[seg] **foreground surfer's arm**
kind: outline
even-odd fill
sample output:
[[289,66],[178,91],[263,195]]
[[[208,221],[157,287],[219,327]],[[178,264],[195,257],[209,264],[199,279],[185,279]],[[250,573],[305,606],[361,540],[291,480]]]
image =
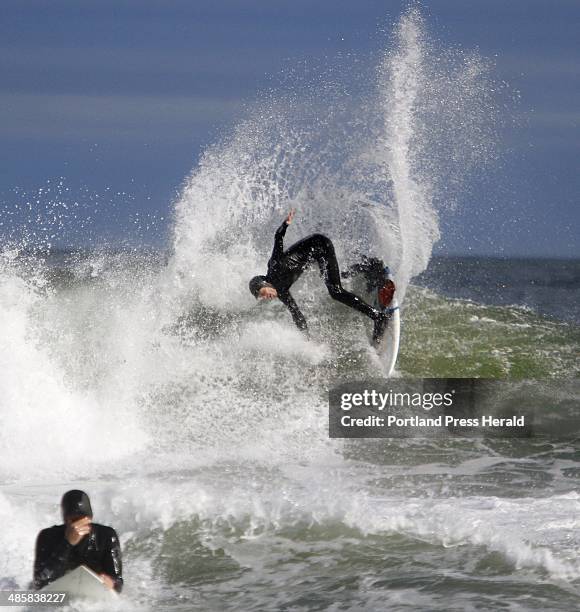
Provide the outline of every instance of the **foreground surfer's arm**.
[[122,590],[123,586],[121,553],[120,545],[117,534],[113,528],[106,528],[105,554],[103,562],[103,571],[100,575],[107,587],[116,590],[119,594]]
[[34,566],[33,585],[34,589],[40,589],[51,582],[63,576],[66,572],[69,555],[73,547],[64,537],[55,538],[54,528],[41,531],[37,538]]

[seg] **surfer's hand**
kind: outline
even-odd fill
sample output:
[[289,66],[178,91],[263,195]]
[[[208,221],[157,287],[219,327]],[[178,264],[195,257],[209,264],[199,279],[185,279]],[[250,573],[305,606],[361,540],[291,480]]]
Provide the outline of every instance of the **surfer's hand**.
[[291,209],[285,221],[287,225],[288,224],[291,224],[295,215],[296,211],[296,209],[292,208],[294,209]]
[[108,575],[104,573],[102,573],[98,575],[102,580],[105,586],[110,589],[114,589],[115,585],[115,581]]
[[262,287],[259,292],[258,297],[259,300],[271,300],[277,298],[278,296],[277,292],[275,288],[266,286],[267,287]]
[[67,524],[65,530],[65,537],[69,544],[76,546],[84,537],[90,533],[91,529],[91,518],[87,517],[83,517],[73,522]]

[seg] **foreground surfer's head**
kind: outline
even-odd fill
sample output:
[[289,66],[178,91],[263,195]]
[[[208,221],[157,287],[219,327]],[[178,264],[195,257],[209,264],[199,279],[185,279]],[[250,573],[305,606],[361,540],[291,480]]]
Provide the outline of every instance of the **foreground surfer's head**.
[[250,280],[249,285],[250,292],[253,294],[256,299],[264,300],[265,299],[267,300],[277,298],[278,296],[276,289],[267,281],[265,276],[255,276]]
[[85,492],[78,490],[70,490],[63,495],[61,502],[62,515],[65,522],[73,521],[84,517],[92,518],[93,514],[89,497]]

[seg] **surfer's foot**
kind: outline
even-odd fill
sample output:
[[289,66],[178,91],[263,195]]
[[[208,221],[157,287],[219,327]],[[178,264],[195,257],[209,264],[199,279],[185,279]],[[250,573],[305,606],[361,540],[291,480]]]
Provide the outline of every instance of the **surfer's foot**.
[[390,279],[386,279],[382,287],[378,291],[378,295],[379,303],[384,307],[389,307],[393,299],[395,291],[395,286],[394,282]]
[[379,344],[384,334],[392,315],[392,311],[390,312],[381,312],[378,318],[375,320],[374,325],[373,336],[372,341],[374,346]]

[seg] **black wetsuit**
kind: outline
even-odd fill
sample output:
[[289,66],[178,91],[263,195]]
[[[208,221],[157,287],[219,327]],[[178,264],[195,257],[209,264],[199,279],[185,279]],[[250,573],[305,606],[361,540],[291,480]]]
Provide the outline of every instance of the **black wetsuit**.
[[71,545],[65,538],[65,525],[54,526],[41,531],[37,537],[33,587],[39,589],[81,565],[85,565],[96,573],[104,573],[110,576],[115,582],[115,590],[120,593],[123,586],[121,552],[118,538],[114,529],[93,522],[91,533],[86,536],[75,546]]
[[276,232],[273,252],[268,264],[268,269],[265,280],[273,286],[277,291],[279,299],[286,305],[299,329],[306,330],[307,324],[305,319],[289,290],[292,285],[300,276],[312,261],[316,261],[329,293],[332,298],[364,314],[375,321],[380,317],[381,313],[354,294],[346,290],[342,287],[339,268],[333,244],[330,239],[321,234],[314,234],[297,242],[285,251],[283,249],[283,240],[288,224],[284,221]]

